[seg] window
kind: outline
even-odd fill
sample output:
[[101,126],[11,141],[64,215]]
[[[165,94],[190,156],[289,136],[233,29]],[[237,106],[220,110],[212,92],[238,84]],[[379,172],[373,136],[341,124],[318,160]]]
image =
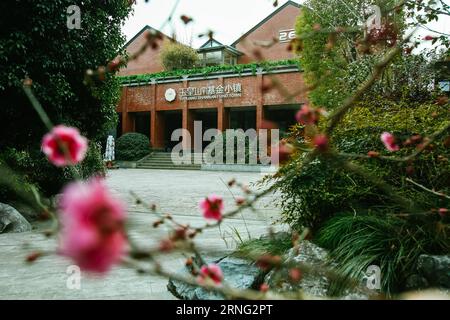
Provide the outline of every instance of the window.
[[222,51],[214,51],[210,52],[206,52],[205,57],[205,65],[208,66],[218,65],[222,64]]
[[199,65],[203,67],[207,66],[226,65],[236,65],[237,63],[237,56],[227,50],[223,50],[222,47],[220,50],[208,51],[199,53]]
[[223,52],[224,56],[224,64],[227,65],[235,65],[237,62],[237,60],[235,56],[226,51]]

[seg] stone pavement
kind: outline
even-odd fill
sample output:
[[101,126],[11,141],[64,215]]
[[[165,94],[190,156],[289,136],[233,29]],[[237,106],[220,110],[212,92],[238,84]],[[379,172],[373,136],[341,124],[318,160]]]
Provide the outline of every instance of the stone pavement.
[[[56,246],[56,239],[47,239],[39,231],[44,226],[37,224],[34,231],[20,234],[0,234],[0,299],[175,299],[166,289],[167,280],[156,276],[138,275],[134,270],[121,266],[117,267],[106,276],[100,278],[82,274],[81,290],[68,290],[66,284],[68,276],[66,271],[71,262],[57,255],[46,255],[30,266],[24,262],[25,255],[35,250],[53,251]],[[252,190],[257,190],[253,183],[263,178],[259,173],[235,173],[196,171],[122,169],[115,171],[110,171],[107,180],[108,184],[113,191],[127,202],[129,210],[129,222],[133,239],[142,246],[151,246],[155,244],[155,239],[160,239],[168,233],[165,227],[154,229],[151,224],[156,218],[134,203],[129,191],[134,191],[147,202],[157,204],[161,211],[173,214],[177,221],[201,226],[204,222],[198,210],[198,201],[203,197],[212,193],[223,195],[226,209],[234,208],[233,196],[225,184],[232,178],[249,185]],[[275,205],[275,195],[269,195],[258,203],[254,212],[247,210],[241,215],[227,221],[222,225],[221,230],[214,229],[206,231],[198,237],[197,242],[202,252],[211,257],[219,257],[234,249],[240,239],[256,238],[267,232],[268,228],[279,215],[279,210]],[[164,267],[174,271],[182,268],[184,259],[181,255],[165,255],[160,257]],[[240,194],[239,190],[231,189],[235,196]]]

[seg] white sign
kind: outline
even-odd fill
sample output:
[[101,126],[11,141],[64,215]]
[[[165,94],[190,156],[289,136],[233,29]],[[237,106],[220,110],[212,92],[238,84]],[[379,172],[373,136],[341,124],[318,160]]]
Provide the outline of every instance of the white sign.
[[165,93],[165,97],[166,101],[171,102],[175,101],[177,94],[175,90],[171,88],[167,89]]
[[279,33],[279,42],[282,43],[290,42],[291,40],[296,39],[296,34],[295,29],[290,29],[286,30],[280,30]]
[[208,100],[224,98],[236,98],[242,96],[242,83],[233,83],[225,86],[221,85],[217,86],[195,87],[181,88],[179,91],[180,99],[185,101],[186,100],[192,101],[193,100]]

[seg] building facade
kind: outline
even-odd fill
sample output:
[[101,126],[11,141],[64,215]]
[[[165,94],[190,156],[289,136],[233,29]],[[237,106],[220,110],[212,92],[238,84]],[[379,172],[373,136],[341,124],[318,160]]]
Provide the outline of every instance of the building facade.
[[[295,113],[306,100],[305,87],[302,75],[293,53],[289,50],[290,42],[295,36],[294,26],[301,7],[290,0],[229,46],[225,45],[214,39],[210,39],[197,51],[200,59],[200,67],[222,66],[213,72],[190,72],[180,75],[157,74],[163,70],[159,57],[160,49],[149,49],[136,60],[130,62],[126,68],[120,71],[122,82],[122,95],[117,110],[120,116],[119,134],[129,132],[138,132],[148,135],[153,148],[167,149],[174,146],[179,141],[171,141],[171,134],[175,129],[182,128],[189,130],[193,136],[194,121],[201,121],[203,131],[214,127],[222,131],[229,129],[261,129],[264,125],[264,120],[275,122],[283,132],[295,122]],[[126,50],[132,55],[146,42],[145,33],[151,27],[146,27],[126,44]],[[163,43],[164,39],[160,39],[160,47]],[[268,62],[259,63],[262,59]]]

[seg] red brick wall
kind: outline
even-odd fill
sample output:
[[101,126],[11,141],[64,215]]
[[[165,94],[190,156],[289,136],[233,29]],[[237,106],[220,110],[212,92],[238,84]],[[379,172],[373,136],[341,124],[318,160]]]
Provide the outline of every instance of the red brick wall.
[[265,60],[281,60],[294,58],[294,54],[287,50],[289,43],[277,43],[268,48],[263,48],[257,43],[264,42],[271,42],[274,38],[278,39],[280,30],[294,29],[297,17],[300,13],[300,9],[294,5],[288,5],[255,30],[242,39],[235,45],[236,49],[246,54],[239,59],[239,63],[248,63],[256,60],[254,54],[254,50],[259,50],[262,54]]
[[[138,74],[155,73],[163,71],[164,69],[160,61],[160,53],[164,40],[157,40],[158,45],[159,45],[157,49],[148,48],[145,52],[136,59],[128,63],[127,67],[120,70],[119,75],[120,76],[134,75]],[[145,36],[146,32],[144,31],[135,39],[127,46],[126,51],[131,55],[137,52],[146,42]]]
[[[189,109],[198,109],[217,108],[223,103],[225,107],[235,107],[254,106],[258,104],[258,97],[262,97],[262,105],[276,105],[289,104],[279,90],[273,89],[263,94],[261,91],[262,81],[269,82],[275,79],[281,83],[287,91],[291,93],[303,91],[293,99],[290,103],[304,103],[307,99],[304,90],[304,83],[302,74],[298,72],[288,73],[272,75],[240,77],[194,81],[174,83],[152,85],[147,85],[132,87],[123,87],[121,101],[116,111],[138,112],[155,110],[159,111],[172,110],[181,110],[187,105]],[[165,93],[168,88],[174,88],[178,94],[179,89],[186,86],[197,87],[204,87],[210,85],[218,86],[220,84],[225,85],[235,83],[242,83],[242,96],[238,98],[222,99],[207,100],[191,101],[181,101],[178,95],[175,101],[171,102],[167,102],[165,98]]]

